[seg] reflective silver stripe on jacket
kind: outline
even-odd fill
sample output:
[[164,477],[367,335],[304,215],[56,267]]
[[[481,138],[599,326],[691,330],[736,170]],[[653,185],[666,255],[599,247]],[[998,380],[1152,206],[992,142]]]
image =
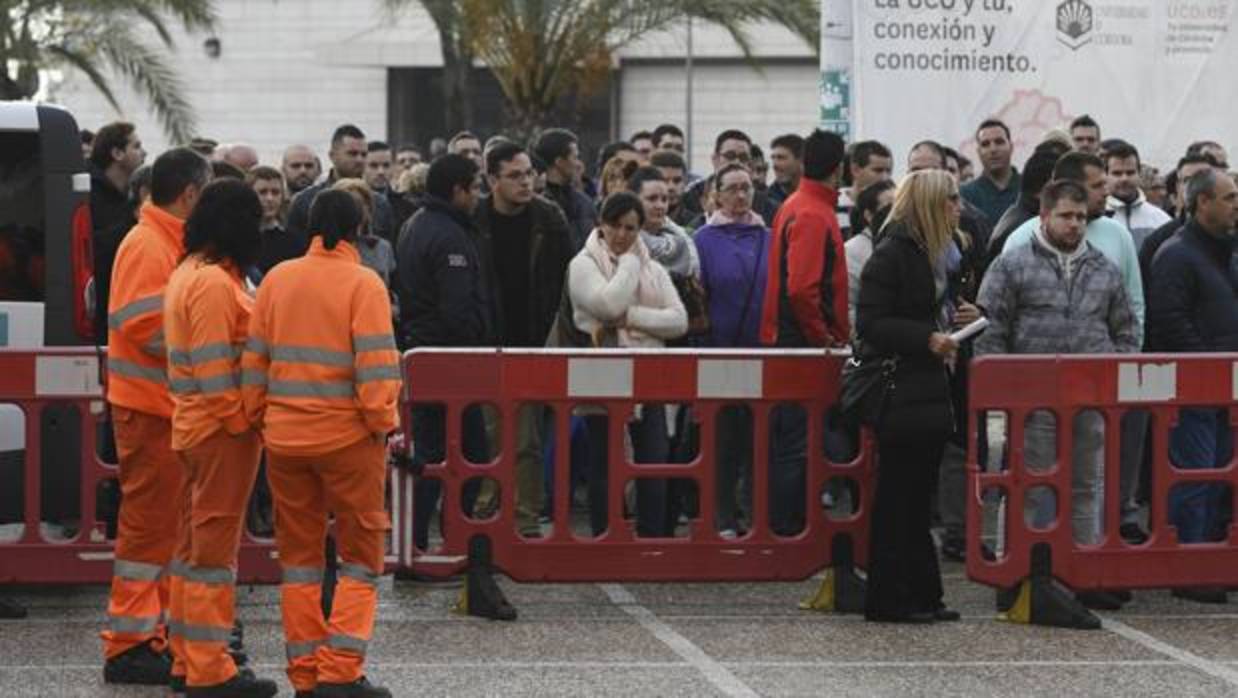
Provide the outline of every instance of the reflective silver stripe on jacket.
[[245,350],[265,357],[269,355],[269,347],[265,341],[256,337],[251,337],[246,341]]
[[112,357],[108,357],[107,362],[108,371],[114,373],[131,378],[138,378],[166,385],[167,379],[164,369],[159,367],[146,367],[130,361]]
[[161,310],[163,306],[163,295],[159,294],[135,300],[112,313],[108,314],[108,325],[110,329],[119,331],[123,324],[137,316],[155,311]]
[[182,576],[188,581],[205,584],[218,585],[232,585],[235,581],[235,574],[231,568],[189,567]]
[[209,394],[223,392],[238,388],[240,379],[240,372],[220,374],[206,378],[173,378],[169,381],[170,391],[178,395]]
[[398,366],[394,365],[382,365],[358,369],[355,373],[355,382],[359,384],[362,383],[384,380],[402,380],[402,375]]
[[353,337],[353,348],[354,352],[358,352],[389,350],[398,350],[393,336],[389,334],[380,334],[378,335],[361,335]]
[[352,367],[355,358],[352,353],[314,347],[279,345],[270,346],[270,354],[271,360],[289,363],[308,363],[338,367]]
[[308,397],[331,398],[350,398],[355,395],[354,383],[303,381],[286,381],[270,380],[268,384],[268,395],[276,397]]

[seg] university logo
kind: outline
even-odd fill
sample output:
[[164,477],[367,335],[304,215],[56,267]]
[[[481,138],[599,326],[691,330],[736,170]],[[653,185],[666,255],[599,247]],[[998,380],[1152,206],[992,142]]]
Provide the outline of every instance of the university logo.
[[1087,0],[1066,0],[1058,5],[1056,12],[1056,22],[1058,33],[1058,40],[1073,50],[1077,50],[1091,41],[1091,35],[1093,28],[1093,11]]

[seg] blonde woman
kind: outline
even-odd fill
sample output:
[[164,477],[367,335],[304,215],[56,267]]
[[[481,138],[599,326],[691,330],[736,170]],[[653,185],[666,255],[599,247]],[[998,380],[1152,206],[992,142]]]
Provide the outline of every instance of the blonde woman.
[[962,254],[953,239],[961,205],[956,180],[945,171],[927,170],[908,175],[899,185],[892,211],[861,278],[857,316],[861,355],[870,360],[896,359],[892,390],[888,391],[875,423],[880,465],[872,517],[866,619],[881,622],[924,623],[958,619],[958,613],[945,608],[935,547],[930,532],[930,499],[935,491],[935,473],[953,429],[949,371],[959,346],[948,334],[946,315],[950,269],[958,267]]

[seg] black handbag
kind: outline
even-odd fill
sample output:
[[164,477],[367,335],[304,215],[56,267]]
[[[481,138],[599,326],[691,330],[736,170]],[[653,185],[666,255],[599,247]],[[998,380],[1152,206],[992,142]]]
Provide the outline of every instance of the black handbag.
[[844,423],[853,426],[865,425],[876,427],[882,421],[887,406],[896,387],[897,357],[864,356],[857,345],[851,357],[845,363],[841,373],[841,382],[838,406],[838,413]]

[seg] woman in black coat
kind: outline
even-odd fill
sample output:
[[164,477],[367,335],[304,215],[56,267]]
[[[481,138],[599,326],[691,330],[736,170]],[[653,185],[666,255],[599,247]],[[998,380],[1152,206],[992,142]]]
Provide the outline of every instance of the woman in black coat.
[[857,315],[859,341],[866,356],[898,357],[893,384],[875,425],[879,464],[875,500],[871,519],[866,618],[874,622],[928,622],[957,619],[959,614],[945,608],[936,552],[930,530],[930,503],[935,491],[936,474],[946,442],[955,429],[949,378],[959,345],[947,335],[950,322],[947,298],[951,273],[963,260],[953,237],[959,214],[959,196],[956,181],[945,171],[921,171],[907,176],[900,185],[892,211],[874,253],[862,273]]

